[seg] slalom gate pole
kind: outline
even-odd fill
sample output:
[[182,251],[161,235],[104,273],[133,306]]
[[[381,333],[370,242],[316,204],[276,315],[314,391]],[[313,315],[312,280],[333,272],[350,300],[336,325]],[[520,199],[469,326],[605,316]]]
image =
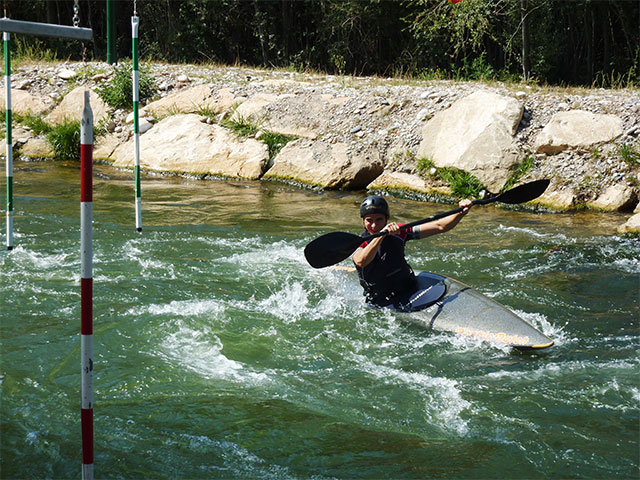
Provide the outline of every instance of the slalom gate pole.
[[82,476],[83,480],[92,480],[94,459],[93,444],[93,277],[92,228],[93,210],[92,199],[93,195],[92,174],[93,148],[93,116],[90,104],[89,90],[84,91],[84,105],[81,122],[81,144],[80,148],[81,172],[81,310],[81,394],[82,398],[81,409],[82,448],[83,456]]
[[3,32],[4,53],[5,67],[5,106],[6,128],[6,149],[5,153],[6,169],[6,245],[8,250],[13,250],[13,161],[12,138],[12,114],[11,91],[11,73],[10,50],[10,34],[7,32]]
[[131,16],[132,34],[132,71],[133,93],[134,134],[134,155],[135,165],[134,169],[135,185],[135,202],[136,228],[138,232],[142,232],[141,205],[140,150],[139,119],[139,114],[138,110],[139,102],[139,77],[138,44],[138,35],[139,17]]

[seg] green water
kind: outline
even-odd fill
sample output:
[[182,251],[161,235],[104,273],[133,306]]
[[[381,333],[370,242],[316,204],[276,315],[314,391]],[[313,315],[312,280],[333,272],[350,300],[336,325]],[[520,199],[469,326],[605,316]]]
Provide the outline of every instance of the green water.
[[[95,172],[94,217],[94,324],[95,478],[341,479],[366,478],[637,478],[639,474],[639,352],[640,241],[610,234],[624,217],[609,214],[543,215],[511,212],[491,207],[474,209],[453,232],[407,246],[413,268],[446,274],[472,285],[512,309],[556,341],[552,348],[534,353],[521,353],[403,323],[395,314],[365,308],[354,273],[310,269],[301,254],[305,245],[320,234],[336,230],[359,232],[357,209],[363,194],[305,192],[279,184],[207,181],[157,177],[143,177],[143,234],[135,232],[132,174],[98,165]],[[81,466],[80,412],[79,173],[77,166],[15,162],[15,250],[0,253],[1,335],[1,478],[79,478]],[[390,206],[399,221],[415,220],[452,207],[393,199]]]

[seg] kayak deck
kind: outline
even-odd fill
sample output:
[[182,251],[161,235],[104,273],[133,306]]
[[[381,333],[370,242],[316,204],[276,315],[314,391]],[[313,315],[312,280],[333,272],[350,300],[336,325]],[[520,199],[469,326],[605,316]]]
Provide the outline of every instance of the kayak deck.
[[502,305],[468,286],[454,279],[427,272],[421,272],[416,275],[419,289],[397,307],[389,307],[408,317],[411,322],[435,330],[451,332],[463,336],[476,338],[499,344],[504,344],[521,349],[543,349],[553,345],[554,341],[542,333],[523,319]]

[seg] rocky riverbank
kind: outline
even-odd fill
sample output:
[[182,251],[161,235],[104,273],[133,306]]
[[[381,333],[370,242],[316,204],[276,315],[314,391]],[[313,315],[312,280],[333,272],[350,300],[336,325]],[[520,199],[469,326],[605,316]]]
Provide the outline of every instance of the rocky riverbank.
[[[537,86],[346,77],[234,67],[150,64],[147,69],[157,82],[157,95],[141,112],[142,165],[149,170],[213,177],[270,178],[321,188],[372,189],[433,199],[451,194],[451,188],[438,172],[443,168],[456,167],[476,176],[489,191],[497,192],[518,173],[520,182],[547,177],[553,182],[539,205],[558,210],[586,208],[637,213],[640,190],[640,92],[636,90],[573,89],[543,88]],[[74,86],[87,86],[94,91],[110,79],[114,68],[103,63],[20,64],[13,74],[13,111],[40,115],[53,124],[66,117],[79,118],[78,93],[71,94]],[[124,167],[132,165],[132,129],[130,112],[111,109],[92,93],[94,116],[109,132],[96,140],[96,157]],[[25,127],[16,126],[13,137],[17,151],[26,156],[50,156],[46,142]],[[230,131],[225,120],[248,123],[256,127],[249,137],[240,138]],[[284,138],[285,148],[270,152],[264,140],[266,133],[275,133]]]

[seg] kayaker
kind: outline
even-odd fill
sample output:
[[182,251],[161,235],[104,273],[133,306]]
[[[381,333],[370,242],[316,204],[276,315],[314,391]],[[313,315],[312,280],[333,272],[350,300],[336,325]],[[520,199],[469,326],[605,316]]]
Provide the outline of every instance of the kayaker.
[[377,306],[392,305],[399,295],[415,291],[417,287],[413,271],[405,258],[404,246],[407,240],[420,239],[448,231],[455,227],[472,206],[472,201],[468,199],[461,200],[458,205],[464,209],[459,213],[405,230],[400,230],[401,224],[389,221],[390,213],[388,204],[385,199],[377,195],[373,195],[364,199],[359,210],[365,230],[361,236],[365,237],[386,230],[388,235],[378,237],[369,242],[365,240],[352,255],[367,302]]

